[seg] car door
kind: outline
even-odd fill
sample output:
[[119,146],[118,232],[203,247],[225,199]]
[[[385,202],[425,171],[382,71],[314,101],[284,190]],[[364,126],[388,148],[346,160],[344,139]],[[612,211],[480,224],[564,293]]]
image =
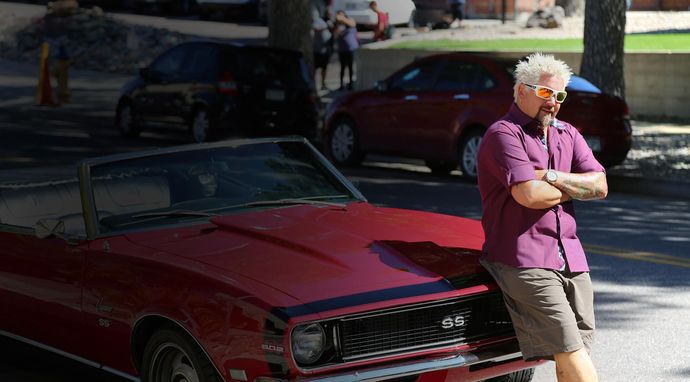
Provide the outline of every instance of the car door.
[[175,84],[171,84],[171,92],[172,98],[169,105],[165,105],[166,109],[170,110],[170,114],[176,116],[179,121],[187,121],[191,119],[192,109],[196,104],[202,104],[206,106],[209,112],[216,111],[219,107],[217,97],[217,85],[220,77],[219,70],[219,62],[220,48],[217,44],[207,43],[190,45],[180,70],[180,79]]
[[494,121],[493,116],[497,117],[503,114],[506,108],[506,98],[504,94],[498,94],[498,80],[478,62],[471,61],[460,58],[448,58],[440,69],[438,77],[431,92],[425,98],[425,106],[427,110],[427,122],[417,133],[420,142],[424,143],[418,147],[426,151],[418,154],[426,159],[449,160],[448,156],[457,142],[461,128],[468,122],[478,123],[486,127]]
[[85,335],[82,311],[82,278],[84,267],[86,243],[70,244],[62,239],[54,237],[42,239],[37,238],[30,228],[19,229],[0,225],[0,312],[0,331],[8,332],[12,335],[38,342],[39,346],[53,348],[76,356],[89,357],[84,351],[85,342],[89,340]]
[[177,112],[172,110],[173,101],[177,96],[174,92],[179,91],[181,78],[180,71],[188,51],[194,44],[183,44],[167,51],[157,58],[144,72],[144,83],[137,91],[134,96],[134,101],[135,113],[141,118],[149,121],[160,122],[164,122],[177,119]]
[[424,105],[436,77],[438,66],[438,61],[425,61],[408,67],[393,75],[387,82],[384,90],[377,93],[361,110],[361,125],[362,145],[365,150],[405,156],[415,151],[415,147],[418,143],[417,133],[421,126],[426,125],[427,121],[430,116],[428,110]]

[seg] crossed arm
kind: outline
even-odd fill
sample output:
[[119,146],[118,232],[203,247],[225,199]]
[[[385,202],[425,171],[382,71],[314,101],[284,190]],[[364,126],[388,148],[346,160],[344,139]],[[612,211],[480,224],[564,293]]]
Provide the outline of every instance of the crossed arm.
[[535,170],[536,180],[532,180],[516,184],[511,187],[511,194],[518,203],[528,208],[537,209],[549,208],[556,205],[572,199],[583,200],[591,200],[602,199],[606,197],[608,193],[608,189],[605,172],[571,173],[557,172],[558,176],[558,180],[552,184],[545,181],[545,175],[547,170]]

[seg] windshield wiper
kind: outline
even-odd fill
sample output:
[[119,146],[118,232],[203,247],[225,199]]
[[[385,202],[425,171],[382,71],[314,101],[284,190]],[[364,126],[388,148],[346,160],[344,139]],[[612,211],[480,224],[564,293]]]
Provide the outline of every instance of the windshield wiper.
[[169,211],[151,212],[132,215],[130,216],[133,218],[162,217],[188,216],[193,217],[207,217],[218,216],[218,214],[211,213],[198,211],[186,210],[173,210]]
[[252,207],[259,206],[282,205],[296,205],[300,204],[317,205],[336,207],[345,210],[347,205],[343,203],[328,202],[320,200],[313,200],[319,198],[327,199],[336,198],[348,197],[348,195],[334,195],[332,196],[313,197],[303,198],[288,198],[272,200],[261,200],[237,205],[231,207]]

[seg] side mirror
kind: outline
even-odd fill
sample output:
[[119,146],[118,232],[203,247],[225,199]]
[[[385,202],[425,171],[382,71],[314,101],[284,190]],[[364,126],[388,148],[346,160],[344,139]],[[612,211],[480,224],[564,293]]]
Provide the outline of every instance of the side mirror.
[[36,237],[40,239],[45,239],[53,236],[62,238],[66,239],[64,222],[60,220],[54,219],[41,219],[33,226]]
[[378,91],[380,92],[384,92],[388,91],[388,87],[386,82],[384,81],[376,81],[374,84],[374,88]]

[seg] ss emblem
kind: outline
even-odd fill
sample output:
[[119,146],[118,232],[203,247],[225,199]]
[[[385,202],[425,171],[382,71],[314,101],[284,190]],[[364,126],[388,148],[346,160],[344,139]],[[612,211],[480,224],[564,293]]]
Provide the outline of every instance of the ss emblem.
[[457,315],[455,316],[450,316],[443,319],[441,323],[441,327],[444,329],[450,329],[456,327],[460,327],[465,325],[465,320],[463,316],[464,315]]

